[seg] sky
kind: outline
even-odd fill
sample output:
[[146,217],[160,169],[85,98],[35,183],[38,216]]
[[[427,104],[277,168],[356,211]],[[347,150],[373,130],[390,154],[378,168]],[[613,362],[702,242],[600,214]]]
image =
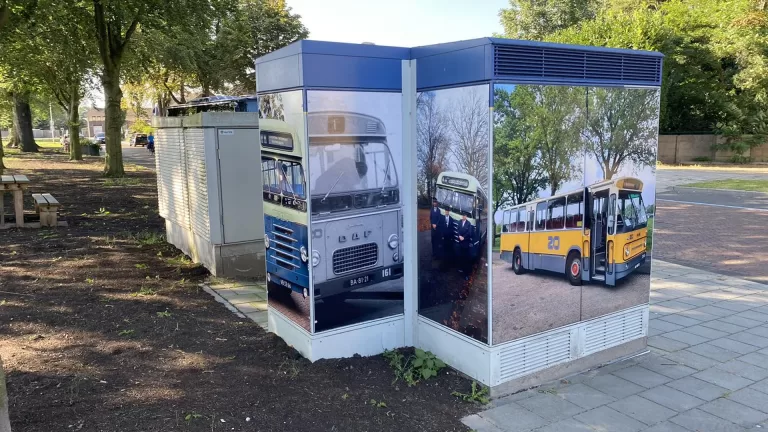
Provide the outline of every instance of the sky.
[[491,36],[495,33],[501,33],[502,29],[498,15],[500,9],[510,6],[508,0],[388,0],[381,1],[339,0],[286,0],[293,12],[301,15],[302,21],[310,33],[310,39],[327,41],[357,43],[369,42],[379,45],[411,47]]
[[[509,6],[509,0],[387,0],[383,1],[359,0],[287,0],[288,6],[292,8],[292,12],[301,15],[301,20],[308,29],[312,40],[355,43],[369,42],[380,45],[411,47],[491,36],[503,32],[498,15],[499,10]],[[91,103],[103,108],[104,100],[101,89],[96,89],[89,97]]]

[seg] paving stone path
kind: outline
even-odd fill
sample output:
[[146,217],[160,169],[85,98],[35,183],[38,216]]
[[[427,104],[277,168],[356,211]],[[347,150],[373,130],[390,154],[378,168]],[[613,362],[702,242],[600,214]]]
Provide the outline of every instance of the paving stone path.
[[654,260],[651,281],[651,315],[648,340],[650,353],[492,401],[489,409],[463,419],[464,423],[477,432],[554,432],[585,431],[621,432],[724,432],[768,429],[768,295],[768,285]]

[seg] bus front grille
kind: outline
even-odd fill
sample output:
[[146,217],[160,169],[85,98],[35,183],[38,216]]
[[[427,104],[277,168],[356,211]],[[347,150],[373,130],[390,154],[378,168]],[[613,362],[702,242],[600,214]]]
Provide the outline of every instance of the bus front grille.
[[333,270],[335,274],[342,274],[376,265],[378,258],[378,245],[375,243],[369,243],[367,244],[359,245],[336,250],[333,254]]
[[294,230],[281,226],[277,224],[273,224],[272,229],[268,234],[270,239],[271,249],[271,255],[277,265],[292,271],[301,267],[301,260],[298,241],[294,236]]

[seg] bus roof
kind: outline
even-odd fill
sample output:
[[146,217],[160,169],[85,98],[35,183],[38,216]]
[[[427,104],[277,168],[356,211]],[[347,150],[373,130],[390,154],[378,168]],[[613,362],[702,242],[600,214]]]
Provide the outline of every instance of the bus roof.
[[438,174],[437,185],[440,186],[445,186],[456,189],[467,190],[468,192],[475,193],[479,191],[484,194],[482,187],[476,178],[468,174],[457,172],[445,171]]
[[377,137],[386,137],[386,128],[383,122],[378,118],[368,115],[358,113],[342,111],[318,111],[307,113],[308,129],[309,137],[341,136],[356,137],[360,136]]
[[[609,180],[605,180],[588,186],[589,189],[595,189],[613,185],[615,184],[618,189],[625,190],[631,190],[642,191],[643,187],[643,183],[640,179],[624,176],[626,177],[617,177]],[[525,203],[516,205],[503,210],[510,210],[550,200],[556,198],[563,197],[577,193],[583,192],[583,188],[553,195],[548,197],[535,199]]]

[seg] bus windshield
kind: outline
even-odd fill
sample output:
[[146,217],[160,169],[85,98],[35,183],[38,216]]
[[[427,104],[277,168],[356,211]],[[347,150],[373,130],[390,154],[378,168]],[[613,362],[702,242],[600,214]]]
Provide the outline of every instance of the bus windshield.
[[360,142],[356,143],[310,143],[309,152],[309,161],[312,193],[313,197],[320,196],[352,194],[364,191],[379,191],[383,193],[387,190],[398,187],[397,175],[389,148],[384,142]]
[[303,169],[300,163],[294,161],[266,158],[262,158],[262,169],[263,187],[264,191],[275,193],[281,193],[285,196],[296,198],[305,199],[305,182]]
[[647,216],[641,193],[637,192],[631,192],[619,191],[617,227],[617,232],[629,232],[647,226]]
[[467,215],[469,217],[473,217],[474,201],[474,196],[471,194],[437,186],[436,197],[440,207],[449,209],[452,211]]

